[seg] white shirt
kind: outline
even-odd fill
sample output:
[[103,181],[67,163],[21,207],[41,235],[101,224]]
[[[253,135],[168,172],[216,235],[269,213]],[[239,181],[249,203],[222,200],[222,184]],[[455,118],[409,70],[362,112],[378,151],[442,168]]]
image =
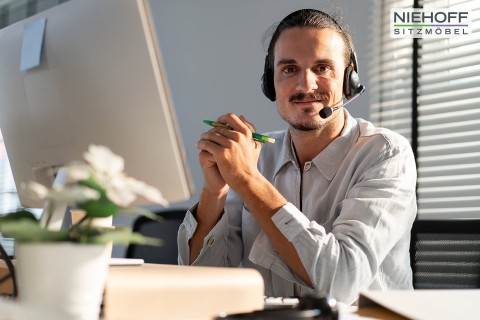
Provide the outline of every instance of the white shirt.
[[[320,294],[331,294],[339,301],[349,304],[355,302],[360,292],[366,290],[412,289],[412,275],[409,252],[410,232],[417,211],[415,194],[416,168],[413,153],[407,140],[398,134],[386,129],[374,127],[371,123],[361,119],[355,119],[345,110],[346,122],[341,134],[310,162],[306,163],[301,173],[294,155],[288,130],[267,134],[276,139],[275,144],[263,144],[258,165],[260,171],[281,193],[289,201],[271,219],[287,239],[294,245],[315,288],[310,288],[291,271],[244,205],[242,199],[234,192],[230,190],[222,218],[205,238],[203,249],[193,265],[249,267],[259,270],[264,279],[266,296],[298,296],[314,291]],[[189,210],[178,234],[179,264],[188,264],[189,258],[188,240],[192,237],[197,224],[193,214],[196,206]]]

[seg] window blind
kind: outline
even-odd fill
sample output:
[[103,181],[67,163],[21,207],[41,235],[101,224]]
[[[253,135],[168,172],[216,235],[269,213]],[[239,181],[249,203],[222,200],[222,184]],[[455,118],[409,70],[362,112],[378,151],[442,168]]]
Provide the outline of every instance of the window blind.
[[412,39],[395,39],[390,37],[389,21],[391,8],[411,8],[413,5],[413,0],[388,0],[384,1],[376,1],[374,7],[374,17],[371,32],[373,45],[371,54],[373,58],[369,65],[369,82],[370,94],[372,101],[370,112],[370,120],[377,125],[391,129],[403,135],[411,142],[412,138],[412,107]]
[[480,2],[460,0],[424,0],[419,3],[425,8],[469,11],[471,35],[440,39],[422,39],[419,54],[418,122],[418,151],[417,155],[418,175],[418,212],[420,217],[448,218],[453,217],[471,218],[480,216],[480,94],[480,84]]
[[[480,58],[480,1],[468,0],[418,0],[418,7],[428,9],[443,9],[468,11],[470,20],[470,35],[439,39],[418,38],[418,51],[414,54],[414,40],[390,38],[389,31],[389,14],[391,8],[413,8],[413,1],[392,1],[376,2],[378,8],[375,16],[379,22],[374,28],[373,54],[376,58],[371,67],[371,94],[374,99],[371,109],[372,121],[378,125],[387,127],[407,137],[415,147],[418,173],[417,188],[418,213],[420,219],[431,218],[478,218],[480,214],[480,138]],[[409,128],[412,123],[417,125],[414,136]],[[413,105],[418,109],[412,113]]]

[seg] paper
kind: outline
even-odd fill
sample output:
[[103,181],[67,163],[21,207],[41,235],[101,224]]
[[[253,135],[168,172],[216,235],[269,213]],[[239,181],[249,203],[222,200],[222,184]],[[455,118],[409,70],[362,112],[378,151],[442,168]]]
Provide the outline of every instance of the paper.
[[476,289],[468,289],[452,290],[448,289],[436,290],[425,290],[383,291],[371,291],[363,292],[360,296],[359,307],[374,305],[380,306],[410,319],[425,320],[434,320],[471,319],[480,315],[480,308],[479,304],[480,298],[480,290]]
[[20,70],[25,71],[39,66],[41,62],[41,58],[46,22],[46,17],[27,24],[24,27],[24,32],[21,53],[21,59]]
[[111,266],[119,266],[136,265],[140,265],[144,264],[144,260],[142,259],[124,258],[111,258],[109,264]]

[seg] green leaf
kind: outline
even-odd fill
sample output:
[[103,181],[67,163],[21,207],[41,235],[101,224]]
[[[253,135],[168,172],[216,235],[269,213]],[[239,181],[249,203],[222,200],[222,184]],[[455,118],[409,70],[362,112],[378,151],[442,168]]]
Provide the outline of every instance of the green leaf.
[[20,209],[20,210],[8,214],[3,216],[0,216],[0,224],[6,222],[25,220],[35,221],[38,223],[37,219],[34,214],[29,211],[24,209]]
[[18,220],[0,223],[0,230],[5,237],[13,238],[19,242],[43,242],[66,241],[70,240],[69,239],[68,231],[64,230],[54,231],[45,229],[36,221],[27,219],[23,220]]
[[79,184],[88,187],[97,191],[100,193],[100,198],[97,200],[90,200],[77,205],[79,208],[86,211],[86,216],[91,218],[98,217],[104,217],[111,216],[115,214],[119,211],[119,207],[109,200],[106,194],[106,190],[94,179],[90,177],[86,180],[80,181]]
[[110,201],[103,192],[98,200],[93,200],[87,201],[78,205],[79,208],[86,211],[86,216],[90,218],[101,217],[107,217],[116,214],[119,210],[118,206],[117,206]]
[[121,209],[120,213],[123,214],[132,216],[136,216],[141,215],[155,221],[161,222],[164,221],[162,217],[147,209],[146,209],[139,207],[131,207],[133,208],[129,208]]
[[89,243],[97,243],[95,244],[114,242],[112,243],[125,245],[132,244],[136,244],[157,246],[161,246],[163,242],[161,239],[143,236],[140,233],[132,232],[130,228],[118,228],[114,229],[104,229],[102,233],[96,236],[89,237]]
[[105,191],[104,187],[93,178],[93,176],[90,176],[88,179],[84,180],[78,182],[79,185],[82,185],[90,188],[95,190],[99,192],[105,192]]

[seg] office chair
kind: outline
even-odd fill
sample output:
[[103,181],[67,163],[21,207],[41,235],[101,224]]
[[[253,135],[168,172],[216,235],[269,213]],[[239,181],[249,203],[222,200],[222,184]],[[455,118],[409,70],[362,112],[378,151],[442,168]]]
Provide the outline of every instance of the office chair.
[[480,219],[467,220],[456,219],[454,220],[416,220],[413,225],[410,251],[413,274],[413,285],[415,289],[469,289],[480,288]]
[[[18,293],[17,290],[17,284],[15,271],[14,266],[12,261],[12,257],[9,256],[4,248],[0,242],[0,258],[6,266],[6,272],[0,274],[0,296],[4,295],[9,296],[16,297]],[[4,293],[2,289],[8,288],[10,285],[12,288],[12,292],[8,294]]]
[[160,221],[154,221],[143,216],[138,217],[134,222],[132,229],[134,232],[138,232],[145,236],[153,237],[161,239],[163,242],[162,246],[151,246],[130,244],[127,248],[126,253],[126,258],[142,258],[146,263],[169,264],[178,264],[177,232],[181,223],[182,223],[188,209],[173,209],[157,212],[155,213],[163,219]]

